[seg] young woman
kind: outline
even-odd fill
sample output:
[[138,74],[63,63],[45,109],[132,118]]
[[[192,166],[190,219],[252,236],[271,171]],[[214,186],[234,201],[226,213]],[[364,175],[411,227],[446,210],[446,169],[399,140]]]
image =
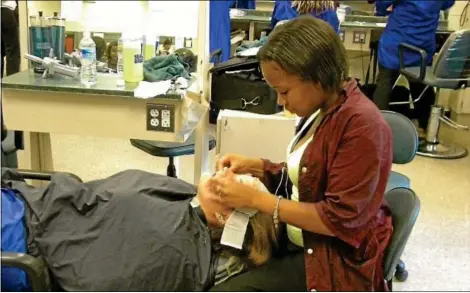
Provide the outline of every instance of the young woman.
[[[257,158],[248,158],[230,153],[219,160],[218,167],[229,167],[228,175],[209,180],[209,184],[221,204],[235,208],[253,208],[272,215],[274,219],[287,224],[287,236],[288,244],[285,256],[279,259],[273,258],[262,268],[256,268],[216,286],[213,290],[238,291],[381,291],[387,290],[383,272],[383,259],[392,231],[392,217],[384,198],[384,194],[392,162],[392,141],[390,128],[375,105],[360,90],[355,80],[348,78],[348,65],[346,51],[340,38],[328,24],[306,14],[288,22],[270,34],[267,42],[259,51],[260,66],[266,81],[278,93],[278,102],[290,112],[302,117],[297,133],[287,150],[285,163],[275,163]],[[249,173],[263,181],[270,192],[263,192],[237,182],[232,173]]]
[[[258,213],[249,219],[248,230],[241,250],[220,245],[220,236],[225,222],[233,210],[208,199],[207,178],[202,180],[199,188],[178,179],[133,170],[120,173],[105,179],[83,183],[70,175],[56,174],[46,188],[34,188],[23,182],[16,181],[2,182],[2,186],[15,193],[25,204],[25,217],[29,254],[44,257],[53,277],[61,288],[67,291],[200,291],[211,287],[248,268],[262,265],[268,260],[275,245],[277,236],[271,216],[264,213]],[[200,207],[194,207],[191,203],[195,195],[199,199]],[[2,218],[8,211],[2,210]]]
[[118,70],[117,69],[118,57],[118,42],[119,41],[116,40],[112,41],[108,44],[106,52],[107,58],[107,66],[114,71]]

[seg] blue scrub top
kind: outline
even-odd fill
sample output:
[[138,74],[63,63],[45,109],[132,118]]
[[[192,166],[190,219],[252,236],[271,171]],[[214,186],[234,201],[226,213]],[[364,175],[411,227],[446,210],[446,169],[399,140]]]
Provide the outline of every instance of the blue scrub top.
[[[440,12],[449,8],[454,4],[455,0],[431,1],[404,0],[392,1],[382,1],[378,0],[376,3],[376,11],[383,12],[393,4],[393,12],[389,15],[387,25],[383,33],[379,42],[378,55],[378,61],[383,67],[394,70],[399,70],[399,60],[398,49],[400,43],[407,43],[413,45],[426,51],[428,56],[426,62],[431,65],[435,50],[436,34]],[[404,58],[405,66],[418,66],[420,63],[420,58],[418,54],[413,52],[405,51]]]
[[234,8],[245,9],[256,9],[256,5],[255,0],[235,0],[234,7]]
[[[271,25],[273,29],[279,21],[286,20],[290,20],[299,16],[299,14],[295,8],[292,8],[292,0],[276,0],[273,12],[271,19]],[[339,32],[339,20],[335,9],[331,10],[327,10],[321,13],[314,13],[310,14],[315,17],[323,20],[330,24],[337,33]]]
[[[218,49],[222,49],[222,55],[220,61],[222,62],[227,61],[230,57],[231,44],[230,43],[231,35],[230,37],[231,31],[230,8],[234,5],[235,1],[233,0],[210,0],[209,17],[209,47],[210,53]],[[215,57],[210,61],[215,63]]]

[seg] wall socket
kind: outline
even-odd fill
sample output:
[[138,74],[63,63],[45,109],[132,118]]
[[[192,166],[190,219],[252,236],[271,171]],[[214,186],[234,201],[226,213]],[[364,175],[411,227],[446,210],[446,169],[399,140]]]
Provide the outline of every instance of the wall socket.
[[175,132],[175,105],[169,104],[158,104],[148,103],[146,109],[146,128],[148,131]]
[[340,30],[339,34],[340,38],[342,41],[343,43],[345,40],[345,31],[344,30]]
[[354,31],[353,34],[353,43],[358,44],[365,44],[366,42],[366,37],[367,33],[363,31]]

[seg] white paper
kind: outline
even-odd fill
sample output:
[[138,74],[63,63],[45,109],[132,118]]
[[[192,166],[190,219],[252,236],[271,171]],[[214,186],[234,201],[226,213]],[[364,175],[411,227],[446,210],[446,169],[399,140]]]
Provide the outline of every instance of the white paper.
[[238,53],[237,52],[237,56],[242,56],[247,57],[252,56],[256,56],[261,47],[254,47],[242,51]]
[[239,212],[235,210],[231,214],[225,224],[221,239],[221,244],[224,245],[233,247],[241,250],[243,245],[249,221],[249,216],[243,213]]

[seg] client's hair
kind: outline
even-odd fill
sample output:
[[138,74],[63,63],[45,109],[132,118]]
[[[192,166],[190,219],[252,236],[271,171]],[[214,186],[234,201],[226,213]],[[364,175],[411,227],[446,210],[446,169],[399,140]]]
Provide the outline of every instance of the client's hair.
[[331,10],[335,8],[336,4],[335,1],[327,0],[294,0],[292,4],[292,7],[296,9],[299,13],[299,14],[320,13],[321,13],[327,10]]
[[248,252],[248,259],[256,266],[266,263],[271,256],[274,249],[277,248],[278,243],[277,238],[278,232],[275,227],[272,216],[261,212],[259,212],[250,219],[243,248]]
[[[257,214],[250,218],[246,233],[242,251],[237,249],[225,246],[220,248],[226,253],[235,257],[239,257],[246,260],[247,264],[251,266],[258,266],[262,265],[268,261],[278,244],[278,232],[275,228],[272,216],[262,212],[258,212]],[[223,229],[212,230],[212,239],[217,243],[220,239]]]

